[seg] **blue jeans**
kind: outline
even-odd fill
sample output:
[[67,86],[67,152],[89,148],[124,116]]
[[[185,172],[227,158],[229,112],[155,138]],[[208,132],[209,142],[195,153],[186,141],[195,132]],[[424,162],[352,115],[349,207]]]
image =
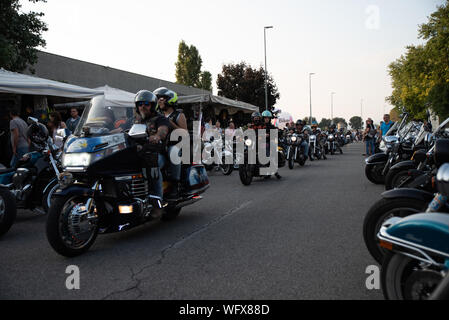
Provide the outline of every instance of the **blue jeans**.
[[[168,164],[169,162],[168,169],[168,175],[171,180],[171,181],[175,181],[179,182],[181,178],[181,164],[177,165],[175,164],[169,159]],[[181,156],[181,150],[175,145],[168,147],[168,154],[170,158],[172,151],[175,155],[177,152],[178,156]]]
[[159,153],[158,158],[158,167],[159,175],[158,179],[151,179],[150,174],[150,172],[147,172],[147,175],[151,181],[151,196],[156,197],[162,200],[163,198],[163,178],[161,170],[165,165],[165,157]]
[[17,163],[25,154],[29,152],[29,148],[27,147],[20,147],[16,149],[16,154],[14,155],[13,156],[10,163],[10,167],[13,168],[17,165]]
[[301,144],[302,148],[303,147],[304,151],[304,155],[307,159],[309,152],[309,143],[305,141],[304,140]]
[[375,139],[367,139],[366,142],[366,154],[369,155],[374,155],[375,153]]

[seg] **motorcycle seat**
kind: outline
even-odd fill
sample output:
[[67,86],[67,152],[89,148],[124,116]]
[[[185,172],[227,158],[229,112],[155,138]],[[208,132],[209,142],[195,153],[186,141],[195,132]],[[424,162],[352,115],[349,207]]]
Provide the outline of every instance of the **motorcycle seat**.
[[17,169],[13,168],[6,168],[4,169],[0,169],[0,174],[4,174],[13,172]]

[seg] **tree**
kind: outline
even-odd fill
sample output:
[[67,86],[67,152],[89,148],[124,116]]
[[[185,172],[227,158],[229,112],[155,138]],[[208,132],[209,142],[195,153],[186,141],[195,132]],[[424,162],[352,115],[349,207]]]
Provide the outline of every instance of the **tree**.
[[212,75],[210,72],[206,71],[205,71],[201,73],[200,79],[200,83],[199,88],[210,91],[212,91]]
[[[11,71],[18,72],[25,70],[28,67],[33,74],[34,70],[30,66],[34,65],[37,61],[37,46],[45,47],[46,43],[42,37],[42,33],[48,30],[46,25],[41,19],[45,14],[34,12],[26,13],[20,12],[21,6],[18,0],[0,0],[0,67],[4,68]],[[46,3],[46,0],[28,0],[34,3],[41,1]]]
[[428,23],[421,25],[419,29],[419,37],[427,41],[424,45],[407,47],[407,52],[389,66],[389,71],[392,78],[393,94],[386,99],[391,102],[399,110],[404,109],[411,113],[414,118],[424,118],[428,107],[432,108],[439,116],[444,118],[449,116],[449,3],[447,0],[444,5],[439,7],[437,11],[430,16]]
[[[310,125],[310,120],[309,122],[310,117],[305,117],[303,120],[304,123],[308,125]],[[317,119],[314,117],[312,117],[312,122],[317,122]]]
[[352,129],[357,130],[359,130],[363,128],[363,121],[361,117],[359,116],[353,116],[349,121],[349,123]]
[[348,125],[345,119],[343,118],[336,117],[333,119],[333,123],[336,125],[340,124],[338,123],[343,123],[345,126],[346,128]]
[[[248,103],[259,107],[261,112],[265,110],[265,72],[263,68],[255,69],[243,62],[236,64],[223,65],[221,74],[219,74],[217,79],[218,95]],[[279,92],[273,79],[269,74],[267,80],[268,104],[269,110],[273,110],[273,108],[280,96]]]
[[319,124],[319,128],[323,130],[325,130],[329,128],[331,124],[332,120],[331,119],[327,119],[323,118]]
[[192,45],[188,46],[184,41],[181,41],[179,45],[178,52],[178,60],[176,63],[176,75],[177,83],[182,84],[188,86],[197,86],[200,82],[201,69],[202,65],[202,60],[196,47]]

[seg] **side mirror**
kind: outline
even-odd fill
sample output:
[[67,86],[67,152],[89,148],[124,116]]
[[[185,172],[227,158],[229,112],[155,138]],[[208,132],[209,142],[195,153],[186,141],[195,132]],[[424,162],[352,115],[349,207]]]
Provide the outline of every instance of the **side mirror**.
[[137,139],[147,138],[148,137],[147,130],[147,126],[144,124],[134,124],[130,130],[128,134],[131,137]]
[[67,137],[68,136],[67,129],[59,129],[56,131],[56,135],[57,139],[58,137],[63,139]]

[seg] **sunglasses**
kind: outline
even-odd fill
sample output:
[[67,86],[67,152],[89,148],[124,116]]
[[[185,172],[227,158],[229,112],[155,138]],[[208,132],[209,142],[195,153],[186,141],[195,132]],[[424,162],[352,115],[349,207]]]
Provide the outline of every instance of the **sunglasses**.
[[137,101],[136,106],[139,107],[146,105],[144,106],[150,106],[151,104],[150,102],[146,101],[144,102],[138,102]]

